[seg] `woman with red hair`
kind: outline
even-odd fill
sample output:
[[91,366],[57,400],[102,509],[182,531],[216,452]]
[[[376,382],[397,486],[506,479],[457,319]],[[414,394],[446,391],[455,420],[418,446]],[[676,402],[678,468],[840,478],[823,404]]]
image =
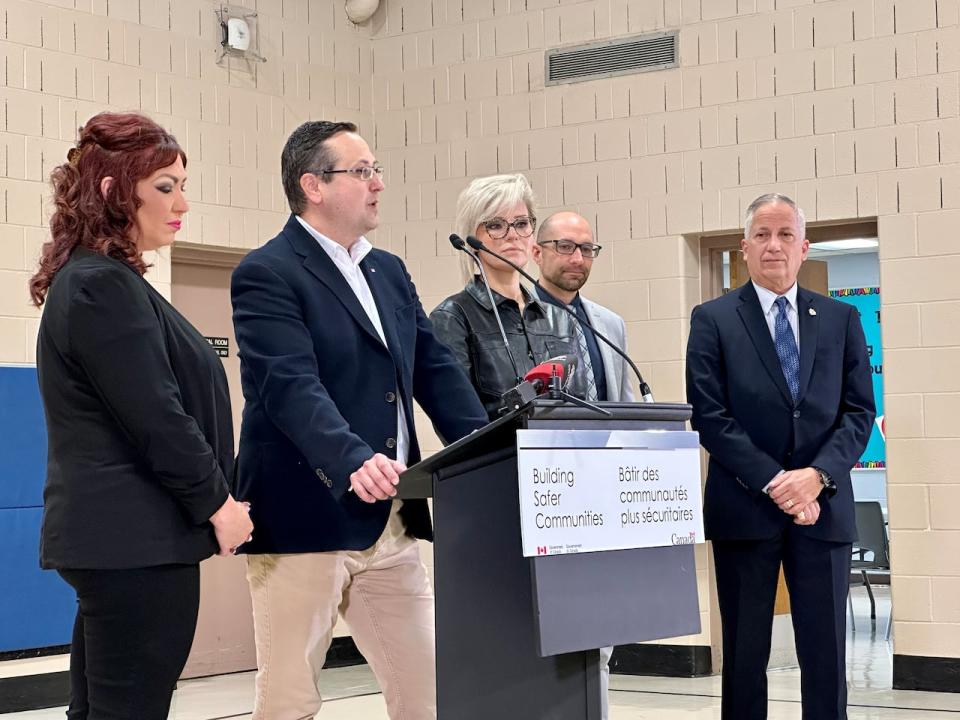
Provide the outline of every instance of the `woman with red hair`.
[[192,644],[199,604],[199,562],[217,552],[226,555],[251,536],[249,510],[230,496],[228,481],[233,471],[233,433],[227,381],[220,361],[204,339],[143,277],[147,267],[142,254],[171,244],[188,208],[184,195],[186,156],[171,134],[146,117],[132,113],[101,113],[88,120],[66,162],[52,171],[54,211],[50,239],[43,247],[38,271],[29,282],[34,304],[45,305],[38,336],[37,365],[48,430],[48,461],[40,551],[42,567],[56,570],[77,592],[78,608],[71,647],[71,700],[67,717],[94,720],[160,720],[167,717],[171,698]]

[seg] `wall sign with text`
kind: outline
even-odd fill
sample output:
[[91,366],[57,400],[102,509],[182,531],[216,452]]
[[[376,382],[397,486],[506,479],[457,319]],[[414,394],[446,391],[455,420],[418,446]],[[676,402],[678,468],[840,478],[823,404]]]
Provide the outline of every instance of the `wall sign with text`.
[[518,475],[523,556],[533,556],[700,543],[704,541],[702,514],[699,436],[693,431],[526,430],[517,431]]
[[866,340],[872,378],[877,417],[866,448],[854,470],[877,469],[885,469],[885,439],[883,393],[883,366],[880,323],[880,287],[862,287],[860,288],[844,288],[829,291],[829,296],[843,302],[853,305],[859,313]]
[[229,356],[229,338],[225,337],[220,337],[204,336],[207,341],[215,351],[218,357],[224,358]]

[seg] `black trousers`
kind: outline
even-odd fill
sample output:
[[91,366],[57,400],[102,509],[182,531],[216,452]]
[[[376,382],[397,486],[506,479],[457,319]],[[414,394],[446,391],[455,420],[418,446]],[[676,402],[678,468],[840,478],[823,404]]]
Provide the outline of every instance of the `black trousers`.
[[118,570],[60,570],[60,575],[77,591],[78,609],[72,638],[70,672],[71,700],[66,716],[73,720],[166,720],[172,696],[192,645],[199,607],[199,565],[193,564]]
[[851,544],[826,542],[810,538],[796,526],[790,526],[777,537],[765,540],[713,540],[713,546],[722,629],[723,659],[721,716],[723,720],[765,720],[767,716],[767,664],[769,660],[776,590],[781,562],[789,592],[798,659],[801,673],[802,720],[846,720],[847,691],[845,665],[846,633],[846,606],[851,558]]

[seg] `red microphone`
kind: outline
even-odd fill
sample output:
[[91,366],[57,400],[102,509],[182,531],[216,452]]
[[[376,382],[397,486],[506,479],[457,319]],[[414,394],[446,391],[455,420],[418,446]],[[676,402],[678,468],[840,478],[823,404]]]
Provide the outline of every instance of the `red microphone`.
[[548,360],[537,365],[525,374],[524,380],[532,384],[538,396],[548,391],[552,377],[558,377],[562,387],[566,385],[566,382],[575,370],[577,362],[576,356],[563,355]]

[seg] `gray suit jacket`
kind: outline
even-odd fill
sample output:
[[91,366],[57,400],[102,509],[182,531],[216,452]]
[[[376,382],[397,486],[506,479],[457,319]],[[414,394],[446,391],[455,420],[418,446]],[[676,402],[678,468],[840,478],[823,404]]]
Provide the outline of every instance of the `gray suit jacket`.
[[[608,401],[633,402],[634,398],[631,381],[633,373],[625,361],[601,340],[597,339],[598,344],[603,361],[606,378]],[[625,323],[622,317],[605,307],[589,300],[581,295],[581,301],[589,319],[596,329],[627,354]]]

